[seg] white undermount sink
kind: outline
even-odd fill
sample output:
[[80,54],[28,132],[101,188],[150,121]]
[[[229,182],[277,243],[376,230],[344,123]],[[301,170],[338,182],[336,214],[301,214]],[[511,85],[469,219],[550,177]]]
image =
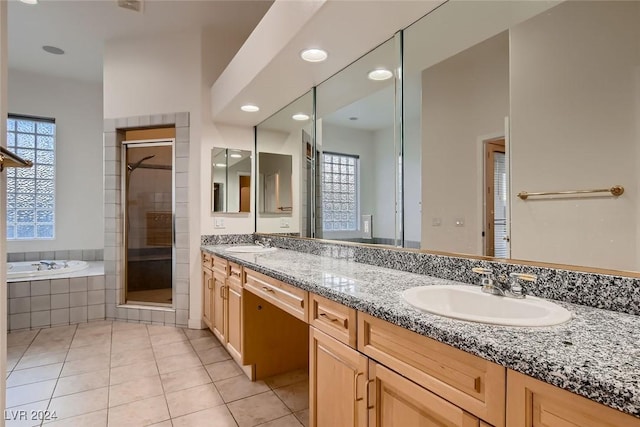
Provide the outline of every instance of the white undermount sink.
[[522,326],[531,327],[556,325],[570,320],[572,314],[562,307],[550,301],[530,296],[522,299],[498,296],[482,292],[480,286],[434,285],[417,287],[405,290],[402,294],[403,299],[412,306],[428,312],[447,317],[476,322],[508,326]]
[[265,247],[257,245],[247,245],[245,246],[233,246],[225,249],[226,252],[239,253],[263,253],[272,252],[278,249],[274,247]]

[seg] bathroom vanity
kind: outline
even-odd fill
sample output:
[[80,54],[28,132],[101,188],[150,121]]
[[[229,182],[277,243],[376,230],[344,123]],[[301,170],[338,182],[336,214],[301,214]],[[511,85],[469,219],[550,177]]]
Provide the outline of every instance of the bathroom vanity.
[[226,246],[202,246],[204,321],[253,381],[300,368],[309,368],[310,388],[310,426],[398,426],[421,425],[465,426],[640,426],[640,358],[634,355],[638,350],[637,316],[566,303],[559,303],[572,312],[573,320],[553,327],[530,328],[505,327],[460,321],[425,313],[409,306],[400,298],[401,291],[415,286],[441,284],[457,285],[461,283],[334,258],[281,249],[263,254],[225,252]]

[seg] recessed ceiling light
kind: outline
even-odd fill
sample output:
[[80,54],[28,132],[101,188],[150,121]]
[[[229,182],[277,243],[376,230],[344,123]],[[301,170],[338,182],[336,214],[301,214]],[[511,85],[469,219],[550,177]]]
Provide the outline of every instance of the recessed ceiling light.
[[304,121],[309,119],[309,115],[302,113],[297,113],[292,116],[292,119],[298,121]]
[[230,154],[230,157],[233,158],[242,158],[242,155],[240,154],[234,153],[236,154]]
[[393,73],[389,70],[381,68],[382,69],[379,69],[373,70],[368,73],[368,78],[372,80],[379,81],[386,80],[392,77],[393,77]]
[[42,48],[45,52],[56,55],[62,55],[66,52],[64,50],[54,46],[44,45],[46,46],[42,46]]
[[308,62],[321,62],[327,59],[328,53],[322,49],[312,48],[313,49],[308,49],[301,51],[300,55],[302,59]]
[[259,107],[255,105],[249,104],[248,104],[240,107],[242,111],[249,112],[255,112],[259,111]]
[[226,164],[221,163],[217,163],[213,165],[216,167],[225,168],[226,166]]
[[38,0],[20,0],[21,2],[26,4],[33,5],[38,4]]

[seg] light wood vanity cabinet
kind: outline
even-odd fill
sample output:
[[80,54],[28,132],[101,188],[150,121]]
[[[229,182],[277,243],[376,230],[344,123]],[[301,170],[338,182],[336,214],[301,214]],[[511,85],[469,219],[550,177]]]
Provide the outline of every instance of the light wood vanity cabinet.
[[344,426],[364,427],[368,425],[366,389],[366,379],[368,367],[368,358],[357,351],[313,327],[310,327],[309,381],[310,385],[309,420],[311,426],[325,427]]
[[212,316],[213,314],[212,308],[213,304],[213,273],[211,269],[212,263],[211,255],[202,252],[202,273],[203,295],[203,321],[208,328],[211,329],[213,324]]
[[242,358],[242,297],[243,271],[241,266],[223,259],[203,252],[202,257],[203,299],[203,321],[236,360],[240,362]]
[[212,298],[213,302],[212,309],[212,324],[210,328],[216,337],[224,344],[226,343],[227,321],[227,308],[225,302],[226,285],[228,264],[227,264],[226,260],[213,256],[213,269],[214,283],[212,292],[213,292]]
[[243,327],[242,304],[243,272],[242,267],[237,264],[229,262],[229,268],[230,274],[227,280],[227,287],[225,295],[225,304],[227,308],[226,312],[227,318],[227,349],[237,362],[242,360],[242,339]]
[[371,384],[369,394],[369,427],[386,427],[407,426],[480,427],[480,420],[476,417],[380,364],[370,360],[369,365],[369,384]]
[[309,321],[310,325],[340,341],[356,349],[356,329],[357,325],[356,318],[356,310],[314,294],[310,294],[309,300],[311,306],[309,316]]
[[298,319],[308,323],[308,292],[265,275],[251,270],[246,270],[246,276],[245,289],[249,291]]
[[366,314],[358,312],[358,350],[421,386],[494,426],[501,427],[505,425],[505,368],[491,362]]
[[640,419],[616,410],[520,373],[508,369],[507,380],[507,426],[512,427],[579,427],[640,427]]
[[322,427],[346,426],[363,427],[433,426],[490,427],[640,427],[640,419],[485,360],[369,315],[214,256],[202,253],[203,320],[227,348],[251,379],[259,379],[305,366],[308,357],[310,390],[309,421],[311,426]]

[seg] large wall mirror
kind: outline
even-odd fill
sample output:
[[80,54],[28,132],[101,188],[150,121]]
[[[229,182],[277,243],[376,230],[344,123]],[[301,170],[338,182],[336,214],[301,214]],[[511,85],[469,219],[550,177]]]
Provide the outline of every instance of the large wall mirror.
[[256,131],[256,150],[258,154],[258,169],[259,182],[257,188],[257,199],[258,213],[256,219],[256,231],[266,233],[284,233],[312,237],[313,219],[309,208],[312,204],[311,199],[315,193],[311,186],[314,181],[311,177],[314,172],[313,161],[313,92],[308,92],[257,126]]
[[211,172],[212,179],[211,188],[211,211],[214,213],[247,213],[251,211],[251,180],[252,162],[251,151],[214,147],[211,152],[211,163],[212,167]]
[[[290,119],[297,111],[311,111],[314,105],[311,92],[258,126],[258,151],[291,155],[293,166],[291,227],[283,231],[280,221],[258,217],[258,232],[291,232],[328,239],[391,244],[439,252],[636,272],[640,271],[640,238],[638,189],[640,165],[640,2],[614,1],[450,1],[404,30],[402,36],[386,42],[316,88],[316,133],[311,122],[296,124]],[[314,134],[318,143],[306,149]]]
[[[449,2],[404,31],[404,70],[405,148],[421,156],[421,248],[430,250],[632,271],[640,271],[638,212],[638,159],[640,119],[640,2],[612,1],[567,2]],[[548,194],[519,197],[523,193],[575,191],[575,194]],[[619,197],[607,191],[618,184],[625,189]],[[407,203],[407,216],[418,214],[417,206]]]
[[402,239],[397,214],[400,202],[396,184],[399,166],[398,155],[400,147],[399,130],[394,106],[398,81],[399,57],[398,40],[390,39],[317,87],[317,145],[320,169],[319,198],[320,210],[317,220],[318,236],[327,239],[379,244],[399,245]]

